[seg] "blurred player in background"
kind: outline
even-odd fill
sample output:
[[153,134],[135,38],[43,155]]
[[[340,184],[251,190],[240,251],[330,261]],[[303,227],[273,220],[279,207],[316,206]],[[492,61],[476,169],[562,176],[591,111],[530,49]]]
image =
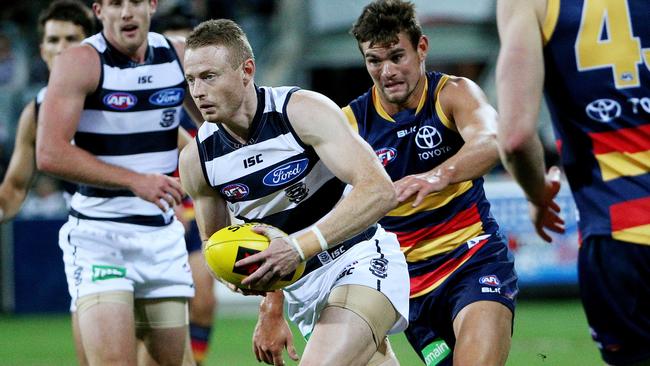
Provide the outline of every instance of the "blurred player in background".
[[[406,325],[408,292],[405,284],[408,279],[404,258],[394,235],[386,232],[375,222],[396,204],[395,194],[389,179],[369,147],[346,125],[345,116],[333,102],[320,94],[291,87],[259,87],[254,84],[255,66],[253,53],[243,31],[235,22],[221,19],[204,22],[195,28],[188,38],[185,59],[185,71],[191,93],[206,121],[199,130],[196,144],[191,144],[182,151],[180,168],[183,185],[193,198],[200,231],[204,240],[229,223],[228,207],[234,211],[234,216],[248,222],[259,222],[275,226],[284,231],[262,226],[256,229],[271,239],[269,248],[237,262],[236,267],[252,265],[260,267],[243,281],[242,285],[253,290],[263,290],[279,279],[293,272],[301,261],[307,261],[305,274],[296,282],[285,288],[289,316],[309,340],[301,361],[303,365],[337,365],[366,364],[372,357],[374,364],[394,364],[394,357],[384,341],[386,333],[402,331]],[[279,311],[282,322],[282,291],[267,294],[261,306],[261,311]],[[281,356],[274,359],[256,350],[257,359],[280,365],[284,363]],[[345,181],[353,187],[344,197]]]
[[[48,87],[43,87],[39,92],[34,100],[26,105],[19,119],[14,151],[11,158],[8,170],[0,187],[0,221],[4,222],[12,218],[17,214],[27,195],[36,174],[35,146],[36,134],[36,126],[40,107]],[[40,40],[40,55],[50,71],[55,57],[70,46],[78,44],[85,38],[94,33],[94,17],[91,10],[77,0],[59,0],[51,3],[39,16],[38,25]],[[85,364],[85,358],[79,335],[79,331],[74,302],[71,306],[73,330],[78,358],[81,364]],[[67,183],[66,188],[73,185]]]
[[62,53],[54,64],[37,131],[37,165],[41,170],[81,183],[72,199],[69,219],[60,232],[60,245],[63,251],[70,294],[75,302],[83,346],[90,364],[118,363],[131,366],[136,363],[136,338],[143,340],[151,360],[158,364],[182,364],[187,335],[187,300],[194,293],[181,224],[174,218],[173,205],[180,203],[183,192],[177,179],[170,176],[177,168],[179,114],[183,100],[189,108],[193,105],[187,93],[181,65],[185,44],[179,40],[169,41],[159,34],[149,32],[150,20],[158,1],[103,0],[92,4],[94,12],[103,25],[103,31],[85,40],[83,45],[71,48]]
[[[194,359],[199,366],[206,359],[209,349],[210,336],[212,332],[217,304],[215,293],[215,282],[206,265],[202,250],[202,243],[195,217],[192,200],[186,195],[181,205],[177,206],[176,211],[177,216],[184,225],[186,232],[185,238],[195,290],[195,296],[189,300],[189,328],[192,352]],[[165,36],[186,38],[193,28],[193,22],[190,17],[180,14],[171,14],[165,17],[158,18],[158,27]],[[184,108],[181,112],[180,124],[192,137],[196,137],[197,127]]]
[[558,206],[552,201],[558,189],[558,173],[555,169],[546,175],[537,130],[538,115],[543,89],[550,110],[562,162],[580,214],[579,227],[581,241],[578,260],[580,291],[591,333],[606,363],[616,365],[650,365],[650,204],[650,53],[650,3],[646,0],[538,0],[527,2],[515,0],[499,0],[497,12],[498,26],[502,44],[497,69],[497,86],[502,123],[499,134],[504,163],[523,188],[531,204],[532,219],[539,230],[558,231]]

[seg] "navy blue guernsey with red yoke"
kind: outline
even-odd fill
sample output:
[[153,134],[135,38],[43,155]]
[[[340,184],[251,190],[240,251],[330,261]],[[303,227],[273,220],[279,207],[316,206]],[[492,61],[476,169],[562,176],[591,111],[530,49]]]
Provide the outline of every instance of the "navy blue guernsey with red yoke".
[[[414,263],[454,250],[462,244],[483,234],[495,234],[499,227],[490,213],[490,206],[483,191],[483,178],[451,185],[442,191],[429,194],[418,207],[411,207],[415,195],[387,214],[379,223],[386,229],[396,234],[411,270],[411,297],[419,296],[432,291],[477,251],[482,245],[476,246],[452,263],[448,263],[445,270],[433,274],[428,271],[421,276],[414,270]],[[458,152],[464,142],[454,123],[446,117],[438,100],[438,94],[448,79],[447,75],[436,72],[428,72],[426,78],[425,91],[416,110],[404,110],[390,117],[382,107],[374,87],[351,103],[344,110],[353,128],[371,145],[393,181],[399,180],[405,176],[429,171]]]
[[546,20],[543,29],[545,41],[544,51],[546,72],[545,91],[565,170],[580,213],[579,227],[582,239],[591,235],[609,235],[618,240],[640,244],[650,245],[650,1],[569,1],[549,0]]

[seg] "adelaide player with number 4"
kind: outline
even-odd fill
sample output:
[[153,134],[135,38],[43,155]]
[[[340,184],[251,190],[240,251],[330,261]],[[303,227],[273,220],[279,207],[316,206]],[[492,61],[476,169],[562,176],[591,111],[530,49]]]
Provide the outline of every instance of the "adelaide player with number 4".
[[549,107],[563,165],[580,215],[578,224],[581,241],[578,257],[578,270],[581,296],[591,333],[605,362],[612,365],[649,365],[650,359],[650,197],[650,108],[646,109],[650,89],[650,0],[500,0],[497,9],[498,26],[502,44],[497,69],[497,88],[501,118],[499,138],[504,164],[522,186],[530,202],[533,222],[543,237],[545,229],[552,229],[558,207],[553,201],[558,169],[545,174],[543,154],[537,132],[538,113],[543,90]]

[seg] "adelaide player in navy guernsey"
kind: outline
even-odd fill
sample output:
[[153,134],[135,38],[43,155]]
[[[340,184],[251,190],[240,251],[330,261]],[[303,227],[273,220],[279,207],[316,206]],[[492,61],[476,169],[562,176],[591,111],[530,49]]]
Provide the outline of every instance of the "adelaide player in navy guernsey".
[[557,205],[552,201],[558,187],[556,170],[546,174],[536,127],[542,91],[546,96],[562,162],[579,211],[580,246],[578,264],[581,296],[593,337],[607,363],[616,365],[647,364],[650,359],[650,182],[650,3],[644,0],[538,0],[526,3],[515,0],[500,0],[497,13],[502,46],[497,73],[499,101],[502,123],[499,135],[505,163],[526,192],[533,211],[533,219],[539,231],[562,229],[557,224]]
[[160,364],[182,364],[187,337],[187,300],[194,292],[185,248],[183,226],[174,218],[172,206],[180,202],[183,193],[177,178],[170,177],[177,165],[179,112],[184,100],[189,110],[198,113],[187,92],[181,62],[184,46],[182,41],[171,41],[159,34],[149,33],[150,19],[158,4],[155,0],[105,0],[93,2],[93,11],[102,24],[104,31],[84,40],[82,45],[70,48],[58,56],[52,71],[46,95],[40,110],[37,137],[37,165],[41,170],[81,184],[72,199],[69,221],[61,228],[59,243],[63,253],[70,294],[76,303],[81,337],[89,364],[116,363],[134,365],[136,361],[136,337],[143,340],[150,357]]

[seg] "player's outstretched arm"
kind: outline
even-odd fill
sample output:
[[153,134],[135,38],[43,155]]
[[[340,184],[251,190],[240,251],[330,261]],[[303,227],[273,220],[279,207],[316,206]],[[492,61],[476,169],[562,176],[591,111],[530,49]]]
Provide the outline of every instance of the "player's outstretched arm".
[[36,172],[35,153],[36,124],[35,109],[35,104],[33,101],[26,105],[21,114],[18,125],[14,148],[7,171],[0,187],[0,223],[12,218],[16,215],[25,199]]
[[550,242],[552,238],[544,231],[564,232],[564,223],[559,215],[560,207],[554,200],[560,188],[559,170],[554,166],[546,174],[542,146],[537,130],[537,125],[544,80],[543,43],[541,31],[541,24],[545,10],[545,0],[536,0],[533,7],[520,1],[512,0],[499,0],[497,7],[497,17],[501,46],[497,67],[497,87],[500,116],[498,135],[499,148],[504,166],[514,177],[523,189],[527,198],[531,204],[531,218],[537,232],[544,240]]
[[88,152],[76,146],[70,142],[76,132],[83,109],[86,96],[95,91],[98,86],[100,77],[100,62],[98,54],[91,46],[82,45],[69,48],[57,57],[50,76],[47,92],[39,114],[36,147],[36,159],[38,169],[68,180],[102,187],[130,189],[138,196],[157,205],[161,210],[165,211],[181,201],[183,193],[177,179],[160,174],[142,174],[114,165],[104,163]]
[[496,137],[497,127],[497,113],[489,103],[480,87],[469,79],[457,77],[450,77],[439,93],[439,103],[452,128],[456,129],[463,139],[464,143],[457,153],[430,171],[420,174],[407,176],[394,183],[400,203],[415,196],[412,206],[418,206],[427,195],[433,192],[441,191],[450,185],[478,178],[484,175],[498,163],[499,157]]
[[544,191],[544,175],[545,169],[542,144],[538,136],[537,126],[544,81],[544,71],[541,28],[536,8],[517,0],[499,0],[497,7],[497,20],[501,44],[496,73],[500,122],[498,132],[498,139],[504,165],[520,184],[531,202],[543,205]]

